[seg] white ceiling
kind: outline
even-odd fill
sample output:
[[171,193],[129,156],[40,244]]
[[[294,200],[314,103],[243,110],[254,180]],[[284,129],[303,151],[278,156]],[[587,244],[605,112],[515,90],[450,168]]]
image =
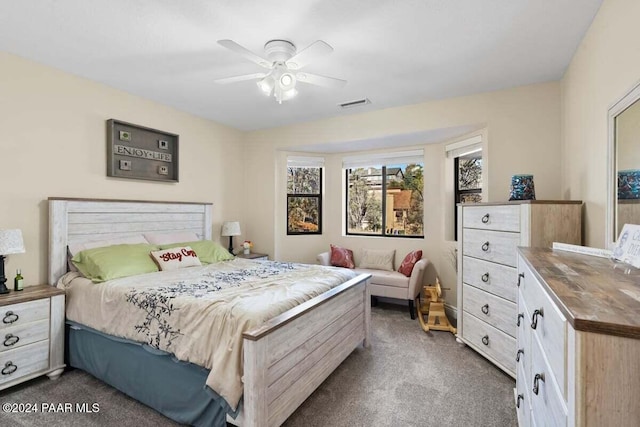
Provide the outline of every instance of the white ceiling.
[[[260,1],[234,0],[0,0],[0,49],[242,130],[254,130],[355,113],[560,79],[574,52],[603,0],[264,0]],[[335,50],[332,54],[305,67],[304,71],[346,79],[349,83],[342,89],[329,89],[299,84],[300,93],[296,98],[281,105],[263,95],[253,81],[224,85],[212,83],[217,78],[260,72],[262,68],[215,43],[220,39],[231,39],[262,56],[264,43],[271,39],[288,39],[301,49],[318,39],[327,41]],[[373,104],[342,111],[336,104],[368,97]]]

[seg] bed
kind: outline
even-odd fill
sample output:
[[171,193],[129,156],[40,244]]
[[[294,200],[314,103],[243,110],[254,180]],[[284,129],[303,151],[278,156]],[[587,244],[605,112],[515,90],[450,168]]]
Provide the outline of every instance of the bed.
[[[234,406],[225,409],[237,417],[226,419],[233,424],[244,426],[263,426],[280,425],[356,347],[368,345],[370,334],[370,302],[367,275],[360,275],[349,279],[253,327],[243,330],[241,337],[241,354],[243,397],[238,413],[233,413]],[[212,405],[208,395],[216,396],[216,392],[203,385],[211,373],[200,366],[164,353],[154,354],[131,340],[111,336],[98,330],[100,325],[68,324],[67,354],[72,355],[71,365],[88,371],[95,376],[176,420],[197,425],[211,425],[211,420],[203,406]],[[68,271],[67,246],[71,244],[105,238],[124,237],[145,232],[192,231],[203,239],[211,239],[211,204],[56,198],[49,198],[49,283],[55,285]],[[239,263],[244,270],[268,268],[256,265],[265,261],[253,261],[253,265]],[[143,374],[144,381],[137,380]]]

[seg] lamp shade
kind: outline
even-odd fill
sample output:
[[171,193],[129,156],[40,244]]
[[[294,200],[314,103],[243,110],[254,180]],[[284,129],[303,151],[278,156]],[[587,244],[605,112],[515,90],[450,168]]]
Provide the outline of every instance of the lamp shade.
[[240,223],[237,221],[227,221],[223,223],[222,227],[221,236],[237,236],[241,235]]
[[17,229],[10,229],[6,230],[0,230],[0,255],[6,255],[11,254],[24,253],[25,249],[23,240],[21,230]]

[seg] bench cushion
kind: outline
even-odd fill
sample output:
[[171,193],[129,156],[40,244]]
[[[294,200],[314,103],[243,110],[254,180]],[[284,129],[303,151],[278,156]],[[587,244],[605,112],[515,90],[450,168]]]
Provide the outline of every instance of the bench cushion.
[[373,269],[356,268],[354,271],[361,273],[371,274],[371,283],[402,288],[408,288],[409,284],[409,278],[398,272],[394,271],[387,271],[383,270]]

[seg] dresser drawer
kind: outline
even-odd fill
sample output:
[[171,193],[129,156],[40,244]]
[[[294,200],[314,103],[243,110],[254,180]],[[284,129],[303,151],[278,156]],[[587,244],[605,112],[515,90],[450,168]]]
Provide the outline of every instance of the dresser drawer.
[[464,310],[481,320],[488,323],[513,337],[516,337],[516,304],[478,289],[472,286],[464,284],[463,287],[463,302]]
[[552,371],[547,364],[542,351],[535,339],[532,344],[533,357],[532,362],[532,383],[528,385],[531,387],[531,405],[533,412],[533,417],[537,426],[567,426],[567,412],[566,405],[557,384]]
[[490,262],[466,256],[463,259],[463,282],[513,302],[515,302],[517,289],[516,285],[517,279],[517,272],[516,268]]
[[42,299],[16,304],[8,305],[0,307],[0,331],[4,331],[4,329],[21,325],[39,320],[48,319],[50,307],[49,298]]
[[522,366],[517,366],[517,372],[516,387],[515,391],[516,409],[519,427],[527,427],[531,425],[531,398],[530,400],[531,390],[524,377]]
[[463,226],[466,228],[471,228],[489,230],[520,232],[520,205],[503,205],[501,206],[465,206],[463,212]]
[[520,242],[520,234],[518,233],[491,231],[468,229],[463,229],[463,255],[498,263],[509,266],[517,267],[517,256],[516,249]]
[[0,353],[14,349],[36,342],[43,340],[48,339],[49,335],[49,323],[47,319],[34,322],[23,324],[3,329],[0,335]]
[[4,383],[18,379],[49,367],[49,340],[45,340],[22,347],[0,353],[0,368],[3,372],[0,375],[0,386]]
[[472,315],[465,311],[463,314],[463,338],[493,359],[501,364],[513,374],[515,373],[515,360],[513,355],[515,348],[515,339],[501,331],[478,319]]
[[527,383],[531,385],[531,362],[532,358],[531,341],[533,332],[530,327],[530,315],[523,303],[522,297],[519,292],[519,301],[517,309],[516,327],[517,327],[516,345],[517,347],[515,356],[518,367],[522,369],[522,372],[525,377]]
[[534,346],[537,338],[548,360],[550,366],[558,382],[562,395],[566,397],[567,335],[567,323],[565,318],[533,275],[526,265],[522,270],[524,277],[521,281],[523,304],[526,308],[529,316],[528,321],[532,334],[531,345]]

